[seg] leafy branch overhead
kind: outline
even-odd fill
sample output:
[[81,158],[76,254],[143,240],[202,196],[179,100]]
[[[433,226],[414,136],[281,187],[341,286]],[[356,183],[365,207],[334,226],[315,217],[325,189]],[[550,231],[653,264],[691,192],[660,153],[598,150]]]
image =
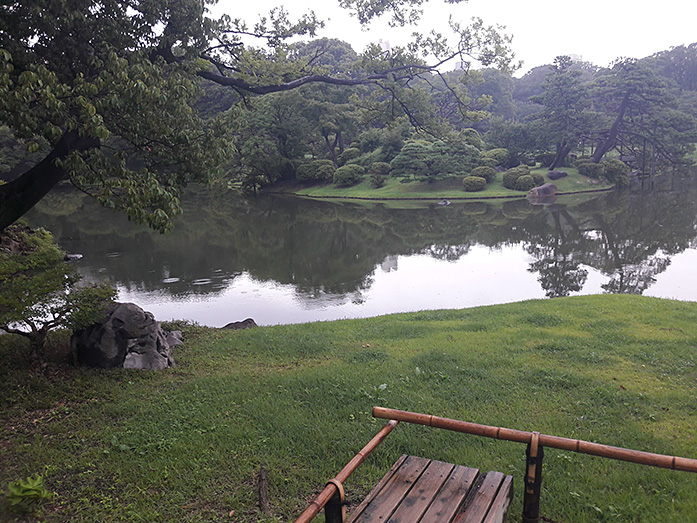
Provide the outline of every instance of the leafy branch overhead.
[[[133,219],[167,231],[174,215],[180,212],[179,195],[188,182],[206,182],[222,175],[224,166],[235,149],[230,142],[230,113],[202,114],[197,106],[203,78],[232,90],[233,103],[249,96],[288,91],[310,84],[345,86],[372,85],[382,89],[407,111],[407,98],[402,93],[416,77],[430,78],[447,60],[476,61],[506,67],[511,63],[510,40],[478,21],[465,28],[451,24],[459,42],[451,47],[441,35],[416,36],[408,48],[386,51],[373,47],[346,69],[329,70],[312,57],[297,54],[298,39],[312,38],[323,25],[312,12],[294,21],[283,8],[276,8],[253,24],[233,16],[209,17],[205,0],[77,0],[71,3],[30,1],[4,3],[0,9],[0,119],[32,151],[43,151],[47,159],[26,171],[20,178],[0,187],[0,230],[28,211],[54,184],[66,179],[104,204],[124,211]],[[394,24],[415,22],[424,0],[402,0],[388,4],[375,0],[346,0],[341,3],[365,24],[382,14],[392,16]]]

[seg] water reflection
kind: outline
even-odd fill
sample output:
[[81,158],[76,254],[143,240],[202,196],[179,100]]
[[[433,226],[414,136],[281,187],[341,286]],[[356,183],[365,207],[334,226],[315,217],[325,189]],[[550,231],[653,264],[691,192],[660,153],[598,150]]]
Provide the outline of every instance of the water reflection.
[[[248,199],[229,193],[192,190],[183,204],[185,211],[172,234],[162,236],[132,224],[80,194],[63,189],[52,193],[31,216],[31,221],[51,230],[65,250],[85,255],[77,264],[88,279],[112,281],[123,298],[148,306],[159,317],[187,317],[213,326],[259,313],[258,323],[278,323],[368,315],[425,308],[461,307],[541,296],[552,297],[594,292],[647,293],[678,252],[694,253],[697,230],[697,186],[693,180],[675,175],[662,178],[653,188],[638,184],[627,191],[559,198],[553,205],[532,205],[524,199],[504,202],[453,202],[450,206],[427,205],[411,209],[390,209],[386,205],[326,202],[276,196]],[[686,273],[670,279],[691,281],[691,275]],[[687,299],[697,299],[697,290],[688,289]]]

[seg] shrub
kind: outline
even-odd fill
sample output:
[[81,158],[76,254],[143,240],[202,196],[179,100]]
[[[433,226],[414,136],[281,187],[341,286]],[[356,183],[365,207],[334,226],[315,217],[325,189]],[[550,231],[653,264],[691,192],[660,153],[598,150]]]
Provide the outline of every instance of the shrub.
[[360,182],[365,171],[363,167],[353,164],[348,164],[335,170],[333,180],[338,187],[350,187]]
[[332,179],[335,169],[333,162],[330,160],[315,160],[311,162],[301,164],[296,171],[296,180],[302,182],[308,182]]
[[528,191],[537,186],[532,175],[523,175],[518,178],[515,183],[515,190],[522,191]]
[[480,156],[479,163],[481,166],[485,166],[494,168],[498,166],[499,165],[496,159],[484,156]]
[[368,173],[373,174],[384,175],[388,175],[391,167],[389,163],[385,162],[375,162],[370,165],[368,169]]
[[535,183],[535,186],[540,186],[544,184],[545,183],[545,179],[543,174],[537,173],[531,173],[531,175]]
[[516,189],[516,182],[521,176],[525,176],[530,174],[530,169],[526,166],[519,166],[509,169],[504,172],[502,181],[504,186],[509,189],[514,190]]
[[339,165],[345,165],[358,158],[361,154],[360,149],[351,147],[346,149],[339,155],[338,160]]
[[491,183],[495,179],[496,175],[496,171],[493,167],[485,166],[480,166],[475,168],[470,172],[470,176],[476,177],[480,177],[485,179],[487,183]]
[[600,163],[595,163],[589,162],[578,165],[578,170],[580,174],[588,177],[597,179],[602,177],[605,173],[605,166]]
[[375,190],[384,186],[386,182],[385,176],[384,175],[376,174],[372,174],[370,177],[370,184]]
[[609,181],[616,183],[618,179],[624,175],[628,175],[630,171],[629,166],[623,162],[617,159],[612,159],[601,162],[605,170],[604,174]]
[[490,158],[496,161],[496,165],[504,165],[508,162],[510,154],[507,148],[495,148],[482,153],[486,158]]
[[485,178],[476,176],[468,176],[463,179],[463,187],[465,191],[470,192],[476,192],[481,191],[485,189],[487,183]]
[[54,242],[51,234],[42,229],[32,229],[20,222],[6,228],[1,235],[6,243],[15,246],[12,250],[0,249],[0,328],[9,333],[25,337],[29,340],[33,357],[39,362],[43,361],[45,343],[49,331],[58,328],[81,329],[99,318],[115,297],[116,290],[108,285],[79,285],[81,277],[74,266],[64,260],[64,254]]

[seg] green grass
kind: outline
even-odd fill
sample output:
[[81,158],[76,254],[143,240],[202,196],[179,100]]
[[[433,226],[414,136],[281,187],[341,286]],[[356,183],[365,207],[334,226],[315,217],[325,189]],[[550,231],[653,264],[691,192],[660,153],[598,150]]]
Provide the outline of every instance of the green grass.
[[[362,198],[387,200],[416,198],[417,199],[477,199],[500,198],[518,198],[525,197],[526,193],[505,188],[502,184],[502,175],[498,174],[496,179],[483,191],[471,193],[462,190],[462,178],[448,179],[431,183],[414,181],[407,183],[402,183],[399,179],[387,177],[385,187],[374,189],[370,184],[369,177],[365,176],[364,180],[355,186],[346,188],[338,188],[332,184],[308,186],[300,185],[289,187],[284,187],[285,190],[301,196],[342,198]],[[553,182],[561,193],[602,190],[612,186],[605,181],[595,180],[579,175],[575,168],[564,168],[569,176]],[[547,170],[539,168],[532,170],[546,176]]]
[[[3,384],[0,438],[0,479],[5,489],[8,483],[38,473],[55,496],[44,508],[39,521],[238,521],[292,521],[305,505],[384,424],[370,416],[371,407],[377,405],[687,457],[697,457],[697,367],[697,304],[632,296],[603,296],[533,301],[463,310],[427,311],[368,319],[258,328],[239,332],[187,327],[185,344],[174,352],[178,367],[165,372],[109,371],[53,366],[42,376],[29,373],[25,347],[9,336],[0,336],[0,380]],[[546,449],[541,514],[556,521],[690,521],[697,512],[697,475],[640,466],[552,449]],[[509,473],[515,476],[512,521],[522,512],[523,445],[401,424],[346,483],[351,503],[363,496],[402,452]],[[262,463],[269,471],[269,496],[274,517],[264,518],[256,506],[255,478]],[[12,520],[5,506],[0,505],[0,519]]]

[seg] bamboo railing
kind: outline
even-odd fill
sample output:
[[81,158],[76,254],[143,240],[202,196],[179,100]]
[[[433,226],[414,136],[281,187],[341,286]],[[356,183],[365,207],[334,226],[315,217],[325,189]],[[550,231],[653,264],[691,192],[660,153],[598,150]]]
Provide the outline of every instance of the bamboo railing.
[[[539,433],[539,445],[549,447],[635,463],[664,468],[692,472],[697,472],[697,459],[692,459],[640,451],[579,440],[547,435]],[[406,422],[492,438],[529,444],[533,437],[533,432],[524,431],[478,424],[423,414],[380,407],[373,407],[373,417]]]
[[295,523],[309,523],[325,506],[338,492],[343,499],[343,484],[355,470],[366,458],[387,436],[397,424],[399,422],[391,419],[352,460],[338,473],[334,479],[329,481],[323,491],[316,497],[299,517],[295,521]]

